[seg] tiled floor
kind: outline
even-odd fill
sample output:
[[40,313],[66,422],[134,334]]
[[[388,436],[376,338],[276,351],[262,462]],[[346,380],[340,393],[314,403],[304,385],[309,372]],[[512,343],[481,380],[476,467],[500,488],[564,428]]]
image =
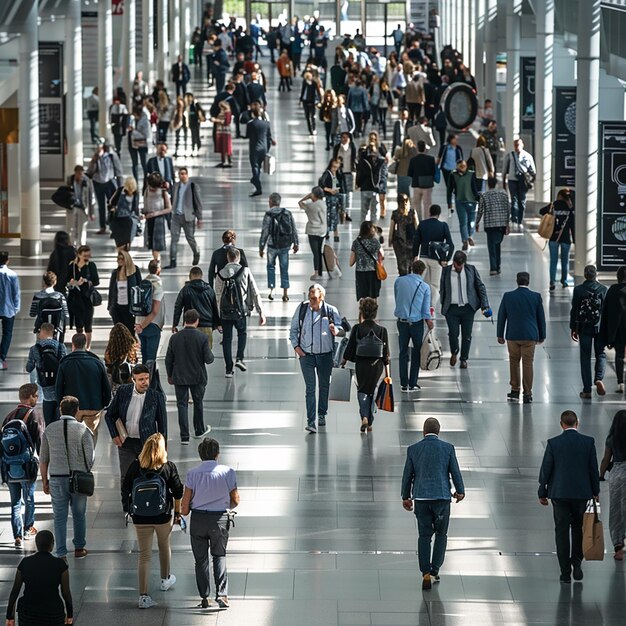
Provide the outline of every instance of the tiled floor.
[[[222,460],[237,469],[242,502],[229,547],[231,610],[219,613],[199,611],[188,536],[176,531],[172,536],[175,588],[166,593],[153,592],[159,606],[145,612],[137,611],[136,546],[134,530],[124,526],[119,499],[116,454],[104,435],[98,444],[96,470],[97,492],[89,501],[88,559],[70,563],[73,593],[80,624],[202,624],[272,626],[393,625],[544,624],[624,624],[624,568],[608,557],[605,562],[586,564],[584,584],[559,586],[550,510],[540,507],[536,499],[537,475],[546,439],[558,433],[558,414],[567,407],[579,412],[583,431],[596,437],[599,454],[612,415],[624,402],[615,393],[581,406],[577,347],[568,339],[567,318],[572,288],[548,294],[547,255],[529,233],[510,235],[504,245],[503,274],[489,278],[484,234],[478,234],[471,258],[483,275],[494,311],[504,291],[513,287],[515,272],[526,267],[532,274],[532,286],[543,292],[548,318],[548,340],[537,350],[535,402],[532,406],[506,405],[508,370],[506,350],[497,344],[493,324],[477,315],[469,370],[442,368],[422,376],[422,393],[399,397],[395,414],[378,413],[373,434],[359,435],[356,404],[331,403],[327,428],[315,437],[304,433],[304,386],[287,337],[289,320],[308,284],[313,262],[304,235],[304,217],[295,202],[315,184],[327,161],[323,137],[308,138],[296,91],[279,96],[272,76],[269,98],[279,171],[271,178],[264,177],[264,197],[250,200],[247,143],[236,140],[233,170],[213,169],[216,159],[209,151],[210,130],[205,129],[202,157],[179,159],[202,189],[206,227],[199,235],[204,269],[225,228],[235,227],[264,295],[269,324],[262,329],[254,315],[249,329],[248,371],[225,381],[219,345],[205,400],[207,418],[222,446]],[[467,499],[453,507],[448,548],[441,584],[423,595],[417,583],[415,518],[401,508],[399,493],[406,446],[418,439],[424,418],[439,417],[443,437],[455,444],[467,487]],[[300,253],[291,257],[291,302],[268,302],[264,262],[256,253],[262,218],[270,191],[279,191],[294,214],[303,240]],[[0,374],[0,408],[3,415],[16,400],[16,388],[29,379],[22,371],[33,336],[26,312],[46,260],[11,259],[20,276],[24,301],[8,361],[10,369]],[[345,277],[327,282],[328,299],[353,321],[357,312],[352,271],[346,263],[358,221],[342,227],[339,254]],[[12,547],[7,490],[2,490],[0,504],[0,595],[6,598],[19,557]],[[170,455],[183,473],[197,462],[194,447],[180,447],[173,390],[169,387]],[[177,271],[163,272],[169,316],[192,257],[185,243]],[[391,257],[386,265],[391,275],[381,291],[380,321],[389,327],[396,354],[392,286],[395,270]],[[89,240],[104,281],[116,261],[112,241],[96,236],[91,230]],[[62,224],[63,212],[43,200],[45,257],[50,252],[52,235]],[[110,323],[104,306],[97,311],[94,351],[102,356]],[[37,490],[37,527],[51,527],[50,500]],[[195,82],[196,97],[208,108],[212,94]],[[143,270],[150,255],[138,247],[134,254]],[[154,554],[151,586],[157,588],[157,558]],[[437,321],[438,335],[447,344],[445,325]],[[612,368],[607,375],[609,392],[615,388]],[[457,243],[458,226],[454,215],[450,222]],[[163,356],[169,333],[165,333],[161,351]],[[604,519],[609,505],[603,493]]]

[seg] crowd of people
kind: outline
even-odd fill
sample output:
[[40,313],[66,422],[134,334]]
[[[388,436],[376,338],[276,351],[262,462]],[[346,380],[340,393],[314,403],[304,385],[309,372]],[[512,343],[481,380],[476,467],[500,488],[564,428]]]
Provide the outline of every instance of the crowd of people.
[[[19,404],[3,421],[0,439],[3,478],[9,485],[14,548],[36,536],[37,554],[21,561],[9,601],[6,620],[13,621],[21,585],[27,589],[19,604],[20,624],[72,623],[72,607],[67,560],[67,520],[72,512],[74,559],[88,556],[86,514],[93,487],[94,450],[103,431],[118,449],[122,507],[137,533],[139,609],[155,606],[148,584],[153,535],[157,537],[162,592],[177,583],[169,565],[171,524],[186,525],[185,516],[191,513],[190,532],[201,609],[209,607],[211,553],[218,608],[229,608],[225,554],[238,497],[236,471],[219,463],[219,443],[210,437],[203,409],[208,366],[214,363],[213,332],[220,332],[226,379],[245,374],[248,319],[255,310],[262,326],[268,319],[261,292],[233,229],[226,230],[204,276],[195,232],[203,225],[203,198],[186,165],[175,166],[167,145],[174,131],[174,158],[196,156],[209,126],[219,168],[232,169],[233,139],[248,139],[253,198],[263,195],[262,172],[270,173],[270,150],[276,142],[269,118],[260,39],[265,38],[283,98],[296,91],[312,138],[323,124],[326,150],[333,155],[312,189],[297,204],[307,217],[305,231],[313,258],[312,286],[290,321],[289,340],[299,361],[306,390],[306,431],[314,435],[326,426],[332,373],[353,363],[357,386],[359,432],[365,436],[373,430],[380,379],[389,378],[393,353],[397,353],[401,394],[418,394],[424,345],[430,348],[426,360],[442,357],[434,326],[437,311],[447,326],[450,367],[469,368],[475,314],[492,318],[489,290],[470,257],[480,223],[486,232],[491,279],[501,273],[501,244],[511,228],[521,229],[535,161],[517,138],[506,153],[489,99],[481,110],[482,127],[467,160],[438,103],[451,82],[476,85],[460,54],[448,46],[437,56],[431,39],[411,30],[394,30],[394,50],[386,59],[358,32],[337,45],[330,69],[327,62],[328,32],[314,19],[301,32],[296,23],[269,29],[221,24],[208,15],[192,37],[193,66],[206,66],[206,78],[216,94],[207,114],[188,89],[193,73],[181,55],[168,76],[177,93],[169,95],[165,77],[150,86],[139,71],[128,95],[118,88],[109,115],[113,146],[96,134],[98,94],[94,89],[87,108],[95,150],[87,168],[77,165],[60,194],[67,212],[66,231],[57,232],[42,285],[29,306],[37,341],[29,349],[26,367],[32,381],[19,387]],[[549,442],[540,477],[539,501],[553,500],[562,583],[582,579],[580,531],[586,500],[599,495],[599,479],[611,470],[611,535],[617,561],[623,558],[625,526],[623,472],[626,450],[626,411],[615,414],[599,472],[592,439],[576,433],[578,417],[568,410],[560,417],[564,435]],[[440,424],[432,417],[424,423],[424,441],[409,447],[402,485],[403,507],[418,516],[419,564],[425,590],[440,580],[452,497],[461,502],[465,490],[453,447],[439,438]],[[623,392],[626,337],[622,303],[626,265],[608,290],[598,282],[595,266],[585,267],[585,282],[573,290],[570,318],[571,338],[579,343],[583,401],[605,393],[606,347],[614,348],[618,393]],[[532,403],[534,350],[547,336],[543,297],[530,289],[530,273],[518,271],[515,288],[504,294],[498,308],[495,338],[509,350],[511,402]],[[277,259],[283,303],[289,301],[289,259],[301,249],[296,220],[277,192],[269,194],[257,250],[267,261],[268,300],[275,299]],[[343,224],[351,222],[354,190],[360,191],[360,227],[350,249],[360,319],[353,326],[326,298],[324,278],[341,279],[336,250]],[[98,267],[87,241],[87,221],[98,218],[100,234],[114,239],[117,265],[110,275],[107,303],[112,328],[102,358],[91,351],[94,310],[103,304]],[[568,288],[569,251],[574,239],[574,194],[565,188],[541,213],[555,216],[550,240],[550,290],[554,290],[559,257],[562,287]],[[181,445],[197,439],[201,465],[188,471],[184,480],[167,452],[168,416],[157,360],[163,332],[171,323],[163,373],[175,392]],[[0,251],[0,368],[6,370],[14,320],[22,305],[19,277],[11,268],[9,254]],[[377,321],[386,252],[394,255],[398,274],[393,286],[398,341]],[[194,257],[188,280],[169,309],[160,272],[176,268],[181,229]],[[54,533],[35,529],[34,491],[38,475],[52,502]],[[444,184],[449,218],[456,212],[461,235],[456,247],[440,205],[431,203],[435,186]],[[137,234],[152,255],[144,276],[131,255]],[[120,154],[128,149],[133,176],[124,176]],[[23,447],[21,456],[11,461],[4,441]],[[388,225],[384,225],[390,188],[396,191]],[[570,467],[577,480],[574,490],[564,489]],[[169,265],[161,265],[169,234]],[[70,352],[65,345],[66,330],[73,329]],[[189,425],[189,401],[193,404],[193,434]],[[41,399],[43,420],[36,414]]]

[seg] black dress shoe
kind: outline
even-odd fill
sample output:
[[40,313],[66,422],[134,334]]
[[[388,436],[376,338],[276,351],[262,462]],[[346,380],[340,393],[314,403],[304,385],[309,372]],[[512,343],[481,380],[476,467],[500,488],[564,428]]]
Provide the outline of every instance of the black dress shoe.
[[174,269],[178,266],[177,265],[176,261],[170,261],[170,264],[164,267],[163,269],[167,270],[170,269]]
[[534,401],[533,400],[532,394],[524,394],[523,397],[523,404],[530,404]]
[[256,191],[249,194],[249,197],[254,197],[262,195],[262,192],[260,191]]
[[570,584],[571,582],[571,577],[568,575],[564,575],[562,574],[559,579],[561,583],[566,584]]
[[573,573],[573,577],[575,581],[581,581],[583,578],[583,573],[580,562],[573,562],[572,565]]
[[511,391],[511,392],[507,394],[507,400],[513,402],[518,402],[519,400],[519,391]]
[[199,263],[200,258],[200,254],[198,253],[193,256],[193,258],[192,265],[197,266]]
[[461,360],[460,363],[460,369],[467,369],[468,365],[466,360]]

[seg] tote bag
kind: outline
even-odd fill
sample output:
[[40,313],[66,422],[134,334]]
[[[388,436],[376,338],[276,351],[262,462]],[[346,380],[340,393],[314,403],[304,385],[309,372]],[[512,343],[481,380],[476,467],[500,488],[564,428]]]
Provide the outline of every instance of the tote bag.
[[350,402],[352,383],[352,370],[340,367],[336,367],[332,369],[332,374],[329,393],[329,400],[333,401]]
[[548,240],[551,238],[554,232],[555,224],[556,219],[554,213],[553,204],[551,204],[549,210],[546,214],[542,216],[540,223],[537,230],[537,234],[541,237]]
[[377,407],[382,411],[393,412],[394,410],[394,398],[392,381],[390,377],[385,377],[379,386],[375,402]]
[[586,561],[602,561],[604,558],[604,542],[603,525],[598,516],[598,507],[594,498],[588,503],[586,511],[583,516],[583,554]]

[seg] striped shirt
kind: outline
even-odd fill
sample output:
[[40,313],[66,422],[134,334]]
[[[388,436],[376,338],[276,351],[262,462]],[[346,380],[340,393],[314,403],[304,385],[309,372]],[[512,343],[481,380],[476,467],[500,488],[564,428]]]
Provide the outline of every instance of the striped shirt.
[[[43,435],[40,456],[40,462],[49,464],[49,476],[69,476],[71,471],[89,471],[94,464],[94,451],[93,436],[90,430],[83,424],[76,421],[74,417],[62,415],[60,420],[54,422],[47,426]],[[64,425],[67,421],[67,449],[64,438]],[[86,457],[88,466],[84,465]]]

